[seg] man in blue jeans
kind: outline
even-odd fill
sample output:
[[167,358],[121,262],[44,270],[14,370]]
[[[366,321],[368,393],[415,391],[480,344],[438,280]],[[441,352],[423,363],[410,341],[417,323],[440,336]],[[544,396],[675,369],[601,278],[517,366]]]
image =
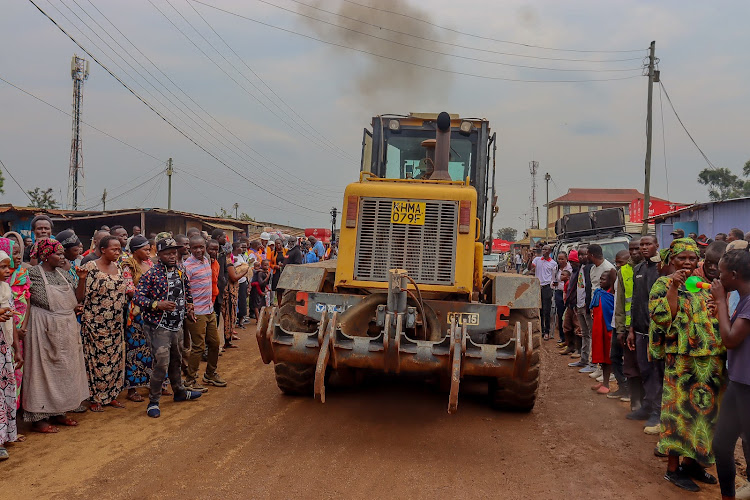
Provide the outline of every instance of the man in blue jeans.
[[195,321],[192,298],[188,279],[184,272],[178,268],[178,250],[182,248],[172,237],[159,239],[156,244],[159,261],[141,277],[132,300],[133,304],[141,309],[144,322],[144,328],[153,358],[153,370],[150,381],[150,391],[147,412],[149,417],[156,418],[160,416],[159,403],[165,378],[168,373],[176,402],[196,399],[202,396],[200,392],[189,390],[182,385],[181,368],[180,338],[183,334],[183,323],[186,316]]

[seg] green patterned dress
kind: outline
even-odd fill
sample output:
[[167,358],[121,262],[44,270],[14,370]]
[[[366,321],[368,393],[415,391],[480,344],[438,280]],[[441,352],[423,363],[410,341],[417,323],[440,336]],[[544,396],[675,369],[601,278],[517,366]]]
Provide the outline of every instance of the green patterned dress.
[[678,312],[673,319],[666,294],[672,282],[670,277],[660,277],[650,291],[649,311],[651,316],[650,331],[650,352],[653,358],[664,359],[665,368],[661,415],[661,432],[657,447],[659,452],[691,458],[705,466],[713,464],[712,440],[717,419],[720,396],[725,386],[725,351],[718,332],[718,320],[708,313],[707,304],[711,294],[703,290],[693,293],[686,291],[683,285],[678,292]]

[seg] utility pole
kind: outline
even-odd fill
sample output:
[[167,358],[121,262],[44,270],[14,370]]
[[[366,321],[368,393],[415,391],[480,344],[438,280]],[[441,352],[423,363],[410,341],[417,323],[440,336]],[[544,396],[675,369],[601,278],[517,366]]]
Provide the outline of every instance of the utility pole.
[[550,173],[546,173],[544,179],[546,182],[546,206],[545,204],[546,210],[546,221],[545,240],[545,244],[549,243],[549,211],[550,213],[549,204],[549,182],[551,179]]
[[106,204],[107,192],[106,188],[105,188],[102,195],[102,199],[103,211],[106,211]]
[[89,74],[89,65],[87,61],[74,55],[71,61],[71,75],[73,82],[73,107],[72,136],[69,169],[68,189],[67,204],[69,209],[77,210],[79,206],[79,202],[83,205],[84,199],[84,183],[82,149],[82,145],[80,125],[82,97],[83,85]]
[[648,78],[647,115],[647,135],[645,165],[645,180],[643,210],[643,219],[641,231],[642,236],[648,234],[648,224],[647,219],[649,215],[650,201],[651,154],[652,146],[652,112],[653,90],[653,83],[659,81],[659,74],[655,70],[655,64],[656,60],[655,53],[655,41],[651,41],[649,52]]
[[330,212],[331,218],[331,239],[333,240],[335,237],[335,232],[337,217],[338,211],[337,207],[332,207]]
[[172,160],[171,156],[168,160],[167,168],[166,172],[168,177],[168,210],[172,210],[172,177],[173,171]]
[[534,228],[539,229],[539,215],[536,197],[536,177],[538,169],[539,163],[536,161],[531,161],[529,164],[529,168],[531,175],[532,179],[531,200],[531,223],[530,228]]
[[498,197],[495,184],[496,170],[496,152],[497,146],[496,137],[496,133],[493,133],[492,139],[493,151],[492,176],[492,193],[491,204],[490,227],[489,235],[490,247],[495,236],[494,233],[494,220],[499,210],[497,204]]

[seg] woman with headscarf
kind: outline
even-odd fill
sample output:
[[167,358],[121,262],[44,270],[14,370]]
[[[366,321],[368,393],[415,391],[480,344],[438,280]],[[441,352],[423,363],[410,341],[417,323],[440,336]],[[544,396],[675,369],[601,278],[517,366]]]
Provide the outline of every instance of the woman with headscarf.
[[116,408],[125,408],[116,398],[122,392],[124,385],[125,350],[124,345],[124,310],[127,300],[127,286],[118,263],[121,252],[120,240],[113,236],[105,236],[99,241],[100,258],[89,262],[78,268],[79,283],[76,292],[77,298],[83,302],[82,333],[91,394],[90,411],[101,413],[103,404]]
[[67,229],[57,234],[55,238],[60,242],[64,249],[64,254],[65,260],[60,269],[68,273],[72,278],[74,286],[77,287],[78,281],[78,277],[76,271],[76,262],[78,259],[80,254],[81,244],[80,240],[72,229]]
[[677,486],[688,491],[700,491],[693,479],[714,485],[718,480],[704,469],[714,463],[712,440],[717,419],[719,398],[725,382],[724,348],[719,334],[717,317],[710,311],[713,307],[710,293],[703,289],[690,293],[685,286],[685,281],[696,269],[700,252],[691,238],[678,238],[671,243],[665,265],[674,267],[672,275],[659,277],[651,289],[649,305],[651,320],[649,335],[651,356],[665,361],[664,379],[661,412],[661,430],[657,450],[668,456],[668,467],[665,478]]
[[10,255],[4,251],[0,249],[0,461],[8,459],[9,455],[4,446],[5,442],[12,442],[17,440],[17,424],[16,420],[17,404],[17,396],[15,380],[13,372],[15,362],[23,363],[16,348],[18,336],[13,323],[13,314],[14,316],[12,293],[10,287],[6,281],[11,275]]
[[[125,329],[126,352],[125,371],[125,386],[128,390],[127,399],[136,402],[143,402],[143,397],[135,390],[140,387],[148,387],[152,368],[152,356],[143,327],[143,321],[139,307],[131,302],[128,306],[128,314]],[[149,241],[141,235],[132,236],[130,243],[131,255],[124,259],[121,264],[123,275],[128,291],[134,291],[141,277],[152,267],[153,263],[150,258],[150,248]]]
[[[18,338],[16,348],[20,359],[23,359],[23,342],[27,331],[28,315],[28,304],[30,284],[28,278],[28,269],[23,266],[22,259],[23,253],[22,238],[15,232],[15,241],[7,237],[11,233],[6,233],[6,237],[0,239],[0,249],[10,255],[10,266],[12,273],[8,281],[12,294],[14,310],[13,322]],[[15,367],[15,377],[17,396],[17,408],[20,408],[21,400],[20,396],[23,376],[23,363]]]
[[30,305],[28,331],[24,345],[24,366],[22,403],[25,421],[33,422],[33,430],[44,433],[55,433],[59,431],[55,425],[76,426],[77,422],[66,417],[65,413],[78,407],[81,402],[89,397],[89,391],[79,325],[76,318],[77,301],[71,279],[59,269],[64,261],[64,249],[57,240],[45,239],[37,242],[34,255],[42,263],[29,269],[30,293]]

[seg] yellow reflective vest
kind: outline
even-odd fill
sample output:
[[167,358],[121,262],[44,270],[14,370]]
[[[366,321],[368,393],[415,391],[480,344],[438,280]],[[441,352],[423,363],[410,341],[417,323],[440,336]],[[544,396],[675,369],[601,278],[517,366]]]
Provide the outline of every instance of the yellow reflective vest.
[[625,316],[626,314],[625,323],[626,327],[630,327],[631,323],[631,312],[633,292],[633,282],[634,272],[633,268],[630,264],[626,264],[620,267],[623,284],[623,288],[622,292],[624,293],[625,301]]

